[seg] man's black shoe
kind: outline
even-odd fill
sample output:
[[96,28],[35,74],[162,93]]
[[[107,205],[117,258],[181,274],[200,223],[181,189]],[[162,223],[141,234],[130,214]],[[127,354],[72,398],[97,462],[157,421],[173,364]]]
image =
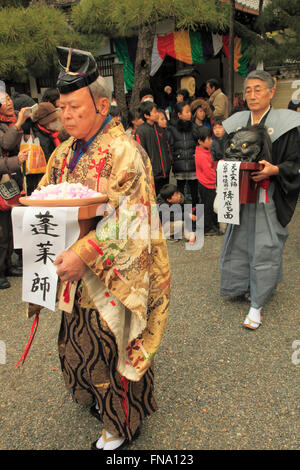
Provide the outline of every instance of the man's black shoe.
[[9,281],[4,277],[0,277],[0,289],[6,289],[10,287],[11,286]]
[[13,266],[14,267],[11,267],[5,271],[5,275],[11,277],[22,277],[23,273],[22,269],[21,267],[17,267]]

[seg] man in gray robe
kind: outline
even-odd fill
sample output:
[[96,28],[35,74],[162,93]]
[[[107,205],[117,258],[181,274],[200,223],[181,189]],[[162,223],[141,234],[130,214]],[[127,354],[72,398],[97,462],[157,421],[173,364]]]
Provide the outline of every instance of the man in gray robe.
[[250,111],[243,111],[235,114],[222,123],[227,134],[235,131],[244,126],[261,123],[265,125],[272,141],[272,163],[265,160],[260,161],[264,166],[263,170],[254,172],[250,175],[254,181],[265,187],[268,180],[270,184],[267,190],[267,199],[264,191],[261,187],[256,204],[240,204],[240,225],[229,224],[224,238],[221,256],[221,296],[241,296],[250,292],[251,306],[243,324],[247,328],[256,329],[260,326],[262,319],[261,314],[262,308],[282,278],[282,256],[284,245],[288,235],[287,225],[291,220],[299,196],[300,180],[300,114],[293,111],[280,109],[276,110],[271,107],[271,100],[275,93],[275,84],[271,75],[264,71],[256,70],[248,74],[245,80],[244,90],[247,103]]

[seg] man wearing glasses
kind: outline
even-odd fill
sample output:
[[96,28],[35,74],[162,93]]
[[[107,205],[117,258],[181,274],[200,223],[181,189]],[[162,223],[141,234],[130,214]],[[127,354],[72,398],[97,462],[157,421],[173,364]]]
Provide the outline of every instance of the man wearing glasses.
[[264,160],[259,161],[265,166],[262,170],[253,172],[251,176],[254,181],[264,188],[265,193],[260,187],[257,202],[253,204],[240,204],[240,225],[228,224],[228,228],[224,238],[221,256],[221,296],[250,296],[251,306],[242,326],[251,329],[257,329],[262,322],[261,312],[264,305],[282,278],[282,256],[284,245],[288,235],[287,226],[293,215],[299,195],[300,181],[300,118],[299,113],[284,109],[276,110],[272,108],[271,101],[275,93],[275,82],[270,74],[261,70],[254,70],[245,79],[244,92],[249,111],[243,111],[235,114],[223,122],[223,126],[228,134],[246,126],[260,123],[266,127],[272,142],[272,164]]

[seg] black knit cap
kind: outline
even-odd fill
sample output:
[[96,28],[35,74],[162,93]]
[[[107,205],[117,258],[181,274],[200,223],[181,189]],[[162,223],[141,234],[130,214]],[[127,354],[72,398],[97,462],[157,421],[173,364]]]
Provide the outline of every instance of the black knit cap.
[[142,88],[139,94],[140,101],[144,96],[148,95],[152,95],[153,97],[153,93],[152,89],[148,88]]
[[87,86],[96,80],[99,75],[96,62],[93,56],[90,52],[69,48],[57,46],[56,48],[58,54],[61,71],[57,83],[57,87],[61,94],[66,94]]

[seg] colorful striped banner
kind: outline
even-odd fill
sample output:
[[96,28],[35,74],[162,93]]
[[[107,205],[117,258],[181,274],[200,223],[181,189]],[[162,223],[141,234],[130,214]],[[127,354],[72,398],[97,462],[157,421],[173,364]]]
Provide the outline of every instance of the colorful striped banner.
[[[152,56],[151,71],[150,75],[153,76],[160,67],[167,54],[175,59],[190,65],[193,64],[204,64],[208,60],[216,56],[222,47],[227,59],[229,55],[229,35],[223,35],[213,34],[205,30],[195,31],[178,30],[171,33],[155,36],[154,40]],[[124,77],[127,90],[131,90],[134,82],[134,67],[137,44],[137,37],[132,38],[121,38],[114,41],[118,58],[124,65]],[[235,37],[234,44],[234,71],[239,73],[244,77],[247,73],[249,64],[249,60],[246,53],[247,45],[247,41],[243,38]]]
[[[240,73],[241,76],[246,77],[248,71],[249,63],[249,59],[246,53],[246,51],[248,44],[247,40],[244,38],[234,37],[234,71]],[[223,35],[222,40],[223,38],[223,49],[224,53],[227,58],[229,57],[229,35]]]
[[200,63],[206,63],[203,54],[201,32],[190,32],[183,30],[178,31],[163,35],[157,35],[156,47],[159,55],[162,60],[168,55],[187,64]]

